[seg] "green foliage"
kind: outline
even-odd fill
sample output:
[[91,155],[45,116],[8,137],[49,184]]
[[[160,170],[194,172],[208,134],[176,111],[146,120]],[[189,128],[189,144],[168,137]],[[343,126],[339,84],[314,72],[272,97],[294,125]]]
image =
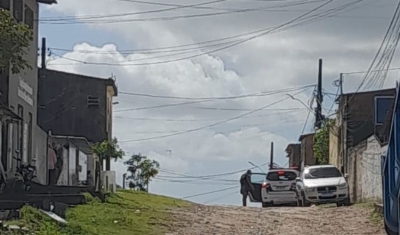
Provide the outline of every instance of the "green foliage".
[[322,121],[321,129],[320,129],[315,133],[314,138],[314,144],[313,149],[314,147],[314,153],[318,163],[321,164],[328,164],[329,162],[329,133],[330,129],[334,123],[334,121],[329,119]]
[[[119,147],[117,138],[113,138],[111,142],[107,140],[104,141],[100,143],[97,143],[92,146],[92,150],[95,154],[99,156],[102,164],[104,160],[109,161],[110,159],[114,159],[116,161],[123,158],[124,155],[125,157],[125,152]],[[107,169],[105,170],[109,170],[111,169]],[[109,168],[109,166],[106,167]]]
[[137,188],[142,191],[148,191],[148,186],[152,179],[157,175],[159,171],[160,165],[157,161],[153,160],[147,159],[147,157],[140,154],[133,154],[129,160],[123,163],[128,166],[127,171],[131,174],[127,178],[135,181],[129,183],[129,188]]
[[115,194],[110,196],[106,203],[93,202],[93,203],[82,205],[72,208],[67,211],[67,225],[62,225],[52,220],[48,217],[32,207],[27,207],[23,208],[23,217],[17,224],[21,226],[25,226],[32,230],[30,234],[45,235],[108,235],[112,234],[125,235],[139,235],[148,234],[150,235],[165,234],[167,229],[168,223],[174,219],[169,212],[169,210],[178,207],[188,207],[192,204],[184,201],[166,197],[153,195],[147,193],[121,190]]
[[29,49],[29,46],[33,39],[33,32],[27,25],[23,23],[19,23],[11,16],[9,11],[0,8],[0,70],[8,69],[10,64],[12,73],[19,73],[25,69],[32,69],[31,65],[27,61],[25,56]]

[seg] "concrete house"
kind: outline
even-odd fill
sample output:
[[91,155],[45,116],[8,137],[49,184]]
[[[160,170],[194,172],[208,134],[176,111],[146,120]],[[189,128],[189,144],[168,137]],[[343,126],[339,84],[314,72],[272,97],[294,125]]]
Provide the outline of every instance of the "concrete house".
[[288,159],[289,157],[289,167],[300,167],[301,165],[301,144],[297,143],[293,143],[288,145],[285,151],[287,154]]
[[10,11],[11,15],[19,22],[27,24],[33,31],[33,39],[26,58],[30,63],[32,69],[28,69],[18,74],[12,74],[9,68],[0,72],[0,108],[0,115],[1,149],[0,155],[4,169],[12,175],[16,168],[16,162],[12,156],[20,157],[24,162],[30,162],[38,167],[38,179],[39,183],[46,184],[47,180],[46,168],[47,152],[47,134],[37,126],[37,101],[38,81],[37,76],[38,72],[37,67],[38,35],[38,21],[39,3],[50,4],[56,3],[56,0],[0,0],[0,7]]
[[317,162],[316,163],[316,158],[314,152],[314,133],[308,133],[310,134],[305,134],[300,136],[299,140],[301,144],[301,151],[300,149],[301,154],[301,158],[300,169],[298,170],[302,171],[303,170],[305,166],[315,165]]
[[[114,79],[108,78],[99,78],[57,71],[43,68],[39,70],[38,117],[38,123],[40,127],[47,132],[51,131],[52,135],[56,136],[75,137],[84,138],[91,144],[112,139],[112,113],[113,99],[117,94],[118,90]],[[87,168],[91,173],[96,185],[100,178],[102,169],[99,168],[100,165],[97,156],[89,154],[87,161],[88,165]],[[114,176],[115,173],[108,173]]]
[[350,175],[348,180],[350,192],[350,198],[352,202],[374,200],[382,201],[382,185],[381,162],[382,156],[386,154],[388,139],[396,89],[387,89],[383,90],[343,94],[338,98],[339,104],[336,125],[331,131],[330,138],[330,162],[334,163],[344,173]]

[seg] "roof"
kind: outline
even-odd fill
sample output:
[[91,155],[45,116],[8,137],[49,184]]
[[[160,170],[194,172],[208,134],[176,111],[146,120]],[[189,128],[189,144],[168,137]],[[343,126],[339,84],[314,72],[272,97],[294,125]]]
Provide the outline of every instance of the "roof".
[[117,96],[118,94],[118,88],[114,79],[110,78],[103,78],[90,76],[72,73],[65,72],[61,71],[46,69],[48,68],[42,69],[44,68],[40,68],[38,69],[42,72],[49,72],[55,74],[61,74],[65,75],[78,77],[81,79],[90,79],[103,82],[108,86],[111,86],[114,90],[114,96]]
[[301,141],[305,138],[311,136],[312,136],[316,133],[308,133],[310,134],[305,134],[300,136],[299,139],[299,141]]
[[7,107],[0,103],[0,117],[5,116],[15,120],[22,120],[22,118],[20,117],[10,109]]
[[49,4],[57,4],[57,1],[55,0],[37,0],[38,3]]
[[83,152],[86,154],[90,154],[92,153],[91,149],[91,145],[86,138],[82,137],[64,136],[51,136],[51,138],[55,139],[61,144],[67,144],[71,143],[77,147]]
[[396,92],[396,89],[394,88],[390,88],[388,89],[384,89],[368,91],[355,92],[349,93],[345,93],[339,96],[348,96],[352,95],[350,96],[357,95],[365,95],[377,93],[377,94],[381,93],[390,92]]
[[289,153],[293,147],[297,146],[301,146],[301,144],[299,143],[292,143],[288,144],[288,145],[285,150],[286,153]]

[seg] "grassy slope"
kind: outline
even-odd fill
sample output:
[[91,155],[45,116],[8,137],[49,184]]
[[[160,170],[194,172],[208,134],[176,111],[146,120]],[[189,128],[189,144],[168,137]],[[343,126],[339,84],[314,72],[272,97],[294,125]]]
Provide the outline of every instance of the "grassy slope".
[[189,207],[189,203],[181,200],[139,192],[125,191],[120,191],[115,195],[109,197],[107,203],[100,203],[94,200],[85,205],[79,206],[68,211],[67,216],[68,226],[60,226],[50,220],[43,214],[32,208],[24,208],[23,213],[23,218],[17,223],[35,230],[37,235],[110,235],[155,234],[163,234],[163,231],[172,219],[168,213],[168,209],[180,207]]

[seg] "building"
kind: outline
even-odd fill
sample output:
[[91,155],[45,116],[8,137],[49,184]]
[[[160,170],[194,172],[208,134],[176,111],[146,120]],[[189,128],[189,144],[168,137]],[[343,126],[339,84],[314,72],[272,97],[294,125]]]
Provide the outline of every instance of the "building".
[[289,167],[296,167],[300,168],[301,164],[301,144],[297,143],[293,143],[288,145],[285,151],[287,154],[288,159],[289,157]]
[[316,165],[316,158],[314,152],[314,133],[308,133],[310,134],[305,134],[300,136],[299,141],[301,144],[301,151],[300,149],[301,155],[301,160],[300,169],[298,170],[302,171],[303,170],[305,166]]
[[[99,78],[45,69],[39,69],[38,119],[39,126],[48,132],[51,131],[52,135],[57,136],[81,137],[87,139],[91,144],[101,142],[105,140],[111,140],[112,136],[112,115],[113,97],[117,96],[118,91],[114,80],[110,78]],[[96,186],[102,176],[100,165],[98,156],[92,155],[88,155],[88,168],[91,169],[91,175],[95,180]],[[110,161],[105,166],[109,171]],[[106,174],[116,174],[110,172]]]
[[46,131],[51,131],[53,135],[84,137],[91,143],[101,142],[112,138],[112,115],[113,97],[117,96],[117,88],[114,80],[110,78],[106,79],[75,74],[45,69],[39,69],[39,76],[38,113],[38,124]]
[[330,158],[330,162],[334,164],[345,173],[349,175],[348,181],[350,193],[350,200],[354,202],[375,200],[382,201],[382,172],[381,168],[382,156],[385,156],[387,152],[387,146],[392,119],[394,103],[394,99],[396,95],[396,89],[386,89],[382,90],[355,93],[351,93],[342,95],[338,98],[339,104],[336,122],[336,126],[331,130],[330,141]]
[[57,185],[68,185],[72,186],[81,185],[85,185],[88,178],[87,172],[89,170],[93,172],[93,170],[88,167],[91,156],[91,146],[89,142],[84,138],[63,136],[54,136],[50,135],[49,140],[53,149],[55,149],[57,156],[57,165],[59,166],[56,173],[57,178],[55,181]]
[[[38,25],[38,21],[39,3],[52,4],[57,2],[54,0],[0,0],[0,7],[10,11],[11,15],[19,22],[27,24],[33,32],[33,39],[27,54],[25,56],[32,69],[28,69],[18,74],[12,74],[9,68],[0,72],[0,105],[3,111],[1,115],[0,125],[2,139],[1,144],[1,160],[6,171],[12,174],[16,168],[16,162],[13,158],[14,155],[20,158],[25,162],[29,162],[39,167],[46,161],[47,153],[46,151],[47,139],[46,133],[37,126],[37,86],[38,82],[37,77]],[[47,179],[44,172],[38,172],[38,182],[45,184]]]

